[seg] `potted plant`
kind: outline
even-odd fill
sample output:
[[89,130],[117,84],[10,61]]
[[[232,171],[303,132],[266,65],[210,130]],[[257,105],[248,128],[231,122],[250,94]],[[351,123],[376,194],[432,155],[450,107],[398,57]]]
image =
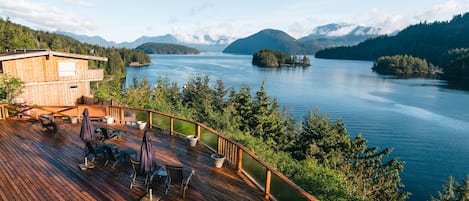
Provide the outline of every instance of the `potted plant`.
[[78,117],[76,116],[70,116],[69,119],[70,117],[70,121],[72,124],[76,124],[78,121]]
[[196,145],[198,140],[197,136],[193,135],[190,135],[186,137],[188,140],[191,147],[197,146]]
[[106,116],[104,117],[105,119],[107,124],[112,124],[113,122],[113,117],[111,116]]
[[211,158],[214,159],[214,164],[216,168],[221,168],[223,165],[225,158],[224,154],[215,153],[211,155]]
[[137,121],[137,123],[139,130],[144,130],[146,126],[147,122],[145,121]]

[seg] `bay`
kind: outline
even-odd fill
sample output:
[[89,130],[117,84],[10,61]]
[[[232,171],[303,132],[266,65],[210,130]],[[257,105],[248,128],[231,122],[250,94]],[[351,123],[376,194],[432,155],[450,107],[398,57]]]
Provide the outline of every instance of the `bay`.
[[406,186],[405,190],[412,193],[410,200],[428,200],[440,190],[443,183],[450,175],[461,181],[469,171],[469,92],[450,89],[445,81],[433,79],[397,79],[387,76],[381,76],[371,71],[372,62],[366,61],[338,60],[327,60],[311,58],[312,67],[302,68],[261,68],[251,65],[252,56],[215,53],[205,53],[198,55],[151,55],[152,63],[149,67],[127,67],[127,85],[134,77],[141,78],[146,77],[153,85],[159,76],[177,82],[180,87],[191,77],[197,75],[209,75],[213,84],[218,79],[222,79],[227,87],[238,89],[242,84],[251,86],[252,92],[258,90],[263,80],[268,95],[277,98],[278,102],[299,119],[303,118],[309,110],[319,110],[323,113],[330,115],[332,119],[342,118],[352,138],[361,132],[371,146],[377,146],[383,149],[390,146],[394,148],[393,156],[405,161],[406,165],[401,177]]

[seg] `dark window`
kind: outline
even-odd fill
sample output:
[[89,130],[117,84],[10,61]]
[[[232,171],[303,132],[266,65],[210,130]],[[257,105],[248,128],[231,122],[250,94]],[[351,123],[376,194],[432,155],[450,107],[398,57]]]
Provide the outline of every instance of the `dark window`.
[[3,73],[3,62],[0,62],[0,73]]
[[77,85],[73,85],[69,87],[73,89],[78,88],[78,86]]

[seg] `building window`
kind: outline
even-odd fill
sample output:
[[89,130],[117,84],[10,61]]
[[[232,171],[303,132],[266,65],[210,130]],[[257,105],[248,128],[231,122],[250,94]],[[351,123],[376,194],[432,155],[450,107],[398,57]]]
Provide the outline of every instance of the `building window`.
[[3,62],[0,62],[0,73],[3,73]]
[[58,64],[59,76],[75,76],[76,74],[76,66],[75,61],[58,61]]

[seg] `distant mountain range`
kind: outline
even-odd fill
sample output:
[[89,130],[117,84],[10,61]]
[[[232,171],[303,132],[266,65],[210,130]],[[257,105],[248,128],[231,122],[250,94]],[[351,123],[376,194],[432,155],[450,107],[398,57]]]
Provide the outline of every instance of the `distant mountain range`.
[[[254,39],[249,37],[255,36],[253,35],[246,38],[237,40],[233,37],[225,36],[211,36],[207,34],[203,35],[175,35],[169,34],[158,36],[143,36],[131,42],[127,42],[117,43],[112,41],[108,41],[100,36],[90,36],[58,31],[56,33],[69,36],[81,42],[107,47],[117,47],[134,48],[145,43],[151,42],[177,44],[195,48],[203,52],[223,52],[241,54],[251,54],[261,49],[273,46],[282,51],[300,51],[297,53],[307,53],[311,54],[326,47],[331,47],[345,45],[354,45],[370,37],[376,36],[379,33],[380,29],[349,24],[327,24],[327,25],[315,27],[309,35],[298,39],[293,38],[284,32],[277,30],[267,29],[260,32]],[[238,43],[238,41],[250,38],[246,40],[253,43],[244,45],[234,44],[234,47],[227,48],[234,41]]]
[[160,36],[143,36],[131,42],[127,42],[117,43],[112,41],[108,41],[100,36],[91,36],[75,34],[73,33],[59,31],[55,33],[64,35],[69,36],[81,42],[100,46],[105,47],[116,47],[135,48],[145,43],[153,42],[156,43],[165,43],[182,45],[194,48],[204,52],[221,52],[227,45],[235,39],[227,36],[222,36],[214,37],[207,35],[198,36],[196,35],[188,35],[190,36],[168,34]]
[[290,54],[313,54],[317,51],[325,48],[348,45],[355,45],[369,38],[378,36],[380,29],[349,24],[327,24],[329,25],[320,26],[313,29],[312,33],[297,40],[281,30],[266,29],[245,38],[239,39],[230,44],[223,52],[225,53],[244,54],[252,54],[262,49],[271,49],[281,51]]

